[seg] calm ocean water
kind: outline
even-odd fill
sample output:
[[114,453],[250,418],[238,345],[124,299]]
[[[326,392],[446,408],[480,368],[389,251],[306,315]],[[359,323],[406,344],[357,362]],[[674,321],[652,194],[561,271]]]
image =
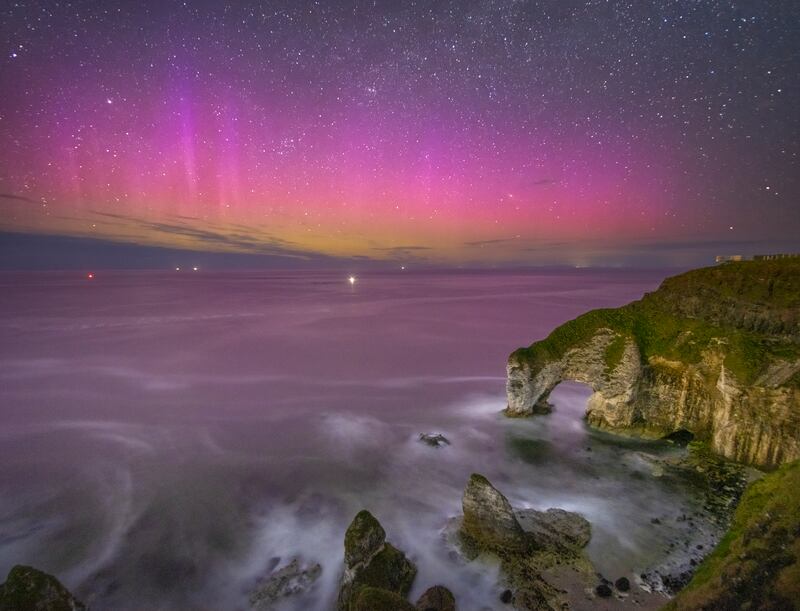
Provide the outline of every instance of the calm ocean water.
[[[581,512],[594,524],[589,554],[607,577],[629,576],[663,560],[665,543],[680,526],[652,529],[651,518],[679,513],[695,504],[692,489],[651,475],[642,453],[666,451],[658,444],[627,441],[587,430],[581,419],[589,389],[563,383],[553,394],[555,413],[526,421],[503,419],[505,359],[510,351],[546,335],[554,326],[592,308],[621,305],[656,287],[666,272],[574,271],[517,273],[362,273],[353,287],[344,275],[331,272],[143,273],[100,272],[93,281],[74,273],[0,274],[0,574],[21,562],[52,572],[95,609],[244,609],[255,581],[296,557],[324,567],[318,583],[297,608],[330,608],[342,564],[344,529],[357,511],[368,507],[384,525],[389,539],[413,558],[420,570],[411,596],[438,582],[451,587],[466,609],[496,606],[495,568],[453,563],[440,535],[447,518],[459,514],[461,493],[471,471],[483,472],[517,507],[558,507]],[[453,445],[436,450],[417,441],[420,432],[443,432]]]

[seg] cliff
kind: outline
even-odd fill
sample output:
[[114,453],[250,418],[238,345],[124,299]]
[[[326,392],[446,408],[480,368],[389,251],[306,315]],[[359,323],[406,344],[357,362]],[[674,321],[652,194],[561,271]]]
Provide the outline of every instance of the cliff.
[[700,269],[666,279],[657,291],[621,308],[593,310],[555,329],[548,337],[510,355],[507,367],[508,416],[528,416],[548,409],[547,398],[554,387],[563,380],[583,381],[593,389],[585,417],[595,427],[658,438],[686,430],[727,458],[762,466],[774,466],[800,458],[800,260],[738,262]]
[[734,516],[730,529],[718,546],[701,564],[688,586],[668,604],[665,611],[689,611],[699,609],[800,609],[800,491],[800,461],[784,466],[751,485],[744,494]]

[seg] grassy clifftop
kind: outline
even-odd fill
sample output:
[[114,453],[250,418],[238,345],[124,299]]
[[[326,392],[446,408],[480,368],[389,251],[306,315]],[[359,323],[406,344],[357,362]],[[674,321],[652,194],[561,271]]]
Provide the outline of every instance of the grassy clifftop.
[[[607,346],[606,365],[611,369],[621,358],[626,338],[634,339],[645,361],[654,356],[688,364],[699,363],[706,348],[722,344],[726,367],[744,384],[752,383],[777,360],[792,361],[800,358],[800,260],[734,262],[696,270],[666,279],[657,291],[621,308],[593,310],[557,328],[545,339],[513,353],[512,360],[528,363],[535,368],[562,357],[567,350],[588,340],[601,328],[613,329],[623,337]],[[795,375],[782,384],[800,388],[800,375]]]
[[793,462],[752,484],[746,491],[737,509],[730,529],[718,546],[701,565],[690,583],[665,609],[671,611],[702,609],[800,609],[800,462]]

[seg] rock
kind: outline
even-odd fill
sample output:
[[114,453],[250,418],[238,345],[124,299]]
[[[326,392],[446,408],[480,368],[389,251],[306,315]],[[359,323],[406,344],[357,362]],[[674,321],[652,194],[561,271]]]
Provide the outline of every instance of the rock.
[[521,589],[516,591],[513,596],[513,608],[522,611],[560,611],[564,608],[561,604],[555,603],[542,592],[538,589],[535,588],[531,589]]
[[482,475],[473,472],[462,498],[463,519],[462,528],[464,533],[473,539],[480,545],[489,549],[500,550],[523,551],[528,547],[528,541],[524,532],[518,521],[508,500]]
[[630,589],[630,583],[629,579],[625,577],[621,577],[615,581],[615,588],[621,592],[628,592]]
[[416,611],[456,611],[455,599],[452,593],[448,589],[443,586],[438,585],[430,588],[423,593],[416,603]]
[[429,434],[421,433],[419,436],[419,440],[424,443],[430,446],[435,447],[440,447],[444,445],[451,445],[449,440],[443,435],[438,433],[434,434]]
[[0,587],[0,611],[84,611],[88,608],[73,596],[55,577],[28,566],[18,565],[12,568],[5,582]]
[[[368,511],[364,510],[358,513],[347,530],[345,537],[345,570],[341,581],[337,607],[341,611],[348,611],[354,608],[363,589],[367,588],[385,590],[404,599],[410,589],[416,574],[416,568],[401,551],[385,541],[385,531],[377,520]],[[373,592],[370,596],[377,597],[379,594]]]
[[691,438],[707,440],[713,452],[742,463],[771,467],[800,459],[800,383],[800,261],[775,262],[765,261],[702,269],[666,279],[658,290],[620,309],[592,311],[559,327],[545,339],[511,353],[507,365],[507,416],[533,416],[558,383],[568,379],[589,384],[594,391],[588,402],[586,421],[598,428],[682,442]]
[[591,538],[591,525],[584,517],[579,514],[552,507],[546,511],[526,510],[520,510],[516,514],[523,529],[530,534],[533,544],[539,549],[547,549],[556,551],[577,550],[586,546]]
[[599,597],[606,598],[612,596],[612,591],[610,587],[605,583],[601,583],[595,588],[595,592]]
[[295,558],[288,565],[272,573],[260,583],[250,597],[250,603],[253,608],[259,611],[266,611],[272,608],[274,604],[287,597],[308,591],[321,574],[323,568],[318,564],[312,564],[301,568],[299,561]]
[[748,487],[737,508],[728,534],[693,580],[668,604],[669,611],[691,611],[699,609],[735,609],[784,610],[800,608],[800,506],[800,461],[796,461],[768,474]]
[[355,517],[348,528],[345,535],[345,563],[349,568],[366,562],[381,550],[385,542],[385,531],[375,517],[368,511],[362,510]]
[[370,587],[365,587],[359,591],[354,603],[351,607],[352,611],[416,611],[415,607],[398,594],[382,589]]
[[[561,579],[554,567],[563,567],[570,572],[569,579],[579,581],[582,589],[590,586],[589,575],[593,572],[591,564],[581,551],[591,536],[591,526],[581,515],[558,509],[545,511],[525,510],[514,511],[507,499],[482,475],[472,474],[464,492],[462,502],[464,518],[452,522],[452,527],[458,529],[450,539],[459,549],[464,559],[472,560],[483,554],[492,554],[500,560],[500,583],[507,588],[501,595],[501,601],[519,610],[563,610],[567,604],[564,590],[547,581]],[[549,571],[547,578],[543,576],[545,571]]]

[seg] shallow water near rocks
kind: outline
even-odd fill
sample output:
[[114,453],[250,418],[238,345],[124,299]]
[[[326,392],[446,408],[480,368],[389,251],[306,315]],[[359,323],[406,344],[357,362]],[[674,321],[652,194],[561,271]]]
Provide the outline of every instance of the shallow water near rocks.
[[[351,287],[347,272],[203,273],[98,273],[91,283],[78,273],[0,274],[0,573],[21,562],[53,573],[95,609],[243,609],[259,579],[294,560],[322,565],[322,574],[309,594],[287,602],[286,608],[331,608],[342,563],[344,530],[357,511],[366,507],[382,522],[390,540],[415,560],[419,570],[411,598],[437,582],[452,589],[464,609],[500,608],[496,565],[456,563],[440,535],[448,518],[460,513],[461,494],[471,471],[482,472],[519,508],[559,507],[582,513],[594,526],[588,553],[604,577],[631,577],[654,566],[686,561],[697,541],[715,541],[720,528],[702,517],[678,520],[699,510],[703,495],[688,481],[661,474],[651,459],[685,451],[665,443],[630,440],[588,429],[582,420],[589,388],[566,382],[553,391],[554,413],[526,420],[503,418],[505,361],[509,351],[546,335],[557,325],[589,309],[621,305],[656,287],[667,272],[597,271],[362,273]],[[433,447],[419,440],[420,433],[442,433],[452,444]]]

